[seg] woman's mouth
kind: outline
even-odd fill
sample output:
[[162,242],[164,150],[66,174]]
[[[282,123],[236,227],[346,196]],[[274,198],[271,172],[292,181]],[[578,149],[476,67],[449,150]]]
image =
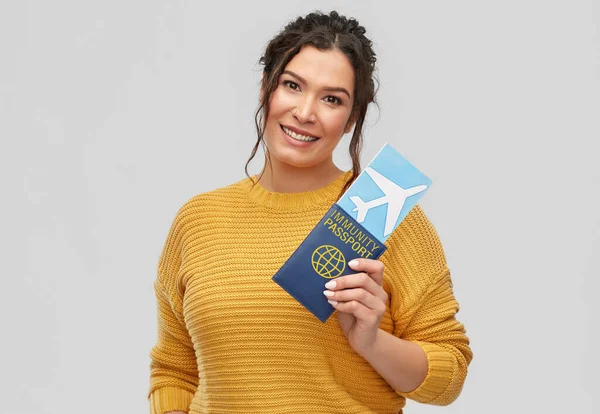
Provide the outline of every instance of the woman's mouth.
[[319,139],[319,138],[311,136],[304,135],[297,133],[282,125],[281,127],[286,134],[287,135],[291,138],[298,141],[307,142],[313,142]]

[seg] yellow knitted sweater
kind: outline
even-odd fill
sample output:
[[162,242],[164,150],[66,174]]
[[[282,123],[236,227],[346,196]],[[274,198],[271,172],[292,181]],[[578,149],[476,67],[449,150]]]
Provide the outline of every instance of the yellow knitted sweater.
[[388,249],[380,258],[385,266],[383,287],[391,297],[379,328],[416,343],[425,351],[429,365],[427,377],[417,389],[407,393],[396,391],[361,357],[349,346],[337,320],[337,312],[323,324],[273,281],[272,277],[337,199],[344,182],[352,175],[347,171],[332,183],[318,190],[299,193],[273,193],[246,178],[232,185],[195,196],[185,203],[176,214],[159,261],[155,288],[158,305],[158,338],[151,351],[149,400],[152,414],[178,410],[197,413],[401,413],[407,398],[428,404],[445,405],[455,400],[461,391],[472,355],[463,325],[454,318],[459,308],[453,294],[451,279],[441,244],[435,230],[417,204],[386,242]]

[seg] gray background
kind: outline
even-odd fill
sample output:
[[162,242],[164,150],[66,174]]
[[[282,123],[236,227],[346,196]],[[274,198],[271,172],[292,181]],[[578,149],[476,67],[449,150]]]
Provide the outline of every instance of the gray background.
[[[238,180],[255,138],[253,119],[260,76],[258,60],[265,44],[289,19],[317,8],[356,17],[368,30],[378,56],[381,111],[370,112],[362,163],[366,163],[387,140],[435,182],[421,204],[441,235],[452,271],[462,320],[467,327],[475,355],[463,393],[451,407],[439,408],[408,402],[407,413],[599,413],[598,277],[600,273],[600,170],[598,164],[600,129],[600,6],[589,1],[455,1],[393,2],[291,1],[215,2],[207,5],[197,1],[2,1],[0,8],[0,112],[2,213],[0,238],[2,257],[0,383],[1,413],[147,413],[148,354],[156,336],[155,303],[152,287],[158,256],[176,210],[191,196]],[[335,156],[341,168],[349,168],[345,138]]]

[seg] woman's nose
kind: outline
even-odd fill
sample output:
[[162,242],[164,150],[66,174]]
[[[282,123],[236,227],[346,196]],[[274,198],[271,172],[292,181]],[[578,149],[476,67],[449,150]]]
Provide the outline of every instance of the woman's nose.
[[309,99],[304,99],[299,102],[298,106],[295,111],[292,111],[292,113],[298,120],[298,121],[302,123],[315,122],[316,118],[314,111],[314,103]]

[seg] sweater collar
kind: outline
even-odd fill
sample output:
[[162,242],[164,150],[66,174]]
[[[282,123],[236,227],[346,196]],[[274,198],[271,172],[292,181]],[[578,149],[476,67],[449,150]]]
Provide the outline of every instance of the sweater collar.
[[268,208],[273,209],[291,211],[307,211],[330,206],[339,199],[340,193],[345,183],[352,175],[352,171],[346,171],[339,176],[332,182],[325,186],[315,190],[300,192],[289,193],[269,191],[258,182],[258,176],[254,175],[252,178],[256,184],[253,187],[252,181],[248,178],[244,180],[244,185],[248,190],[249,197],[256,203]]

